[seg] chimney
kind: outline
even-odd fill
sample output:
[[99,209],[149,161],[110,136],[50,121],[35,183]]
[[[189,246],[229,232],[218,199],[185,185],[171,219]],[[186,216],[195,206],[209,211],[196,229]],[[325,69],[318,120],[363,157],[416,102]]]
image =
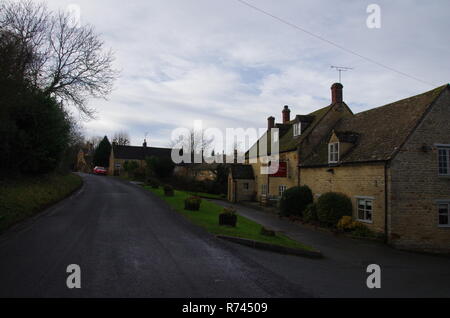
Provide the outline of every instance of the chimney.
[[268,118],[268,130],[269,130],[275,127],[275,118],[272,116]]
[[146,148],[147,147],[147,143],[145,138],[143,144],[143,148]]
[[335,83],[331,86],[332,100],[332,104],[339,103],[343,102],[343,93],[342,88],[343,90],[343,85],[339,83]]
[[290,121],[290,110],[288,106],[286,105],[285,105],[283,110],[282,112],[283,124],[284,124]]

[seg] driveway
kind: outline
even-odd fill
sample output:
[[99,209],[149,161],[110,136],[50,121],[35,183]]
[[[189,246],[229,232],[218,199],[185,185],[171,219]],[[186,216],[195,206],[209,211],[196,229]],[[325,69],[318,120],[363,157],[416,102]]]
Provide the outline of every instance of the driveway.
[[[244,297],[309,297],[302,287],[256,263],[246,255],[246,249],[219,240],[193,225],[181,216],[167,207],[160,199],[138,186],[115,178],[82,174],[84,185],[78,192],[38,216],[15,227],[0,237],[0,297]],[[66,285],[67,274],[66,269],[69,264],[78,264],[81,269],[81,289],[68,289]]]
[[[237,213],[277,231],[283,232],[290,237],[320,250],[325,256],[323,260],[318,260],[274,254],[269,255],[248,248],[246,255],[259,264],[274,272],[280,274],[293,283],[304,286],[310,294],[320,297],[450,297],[450,257],[421,254],[397,250],[380,243],[337,236],[330,233],[299,224],[295,224],[285,219],[281,219],[273,214],[249,207],[222,201],[214,201],[224,206],[232,206],[237,209]],[[378,264],[381,268],[381,289],[371,290],[367,288],[366,283],[367,274],[366,269],[368,264]]]

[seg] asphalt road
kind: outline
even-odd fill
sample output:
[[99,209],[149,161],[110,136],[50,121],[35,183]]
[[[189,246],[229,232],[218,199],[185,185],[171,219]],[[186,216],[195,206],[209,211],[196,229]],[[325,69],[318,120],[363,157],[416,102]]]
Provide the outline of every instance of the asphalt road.
[[[0,297],[310,297],[303,287],[261,265],[248,255],[248,249],[226,242],[222,242],[190,223],[181,216],[169,209],[162,201],[140,187],[118,179],[83,174],[84,187],[75,194],[32,219],[15,227],[0,237]],[[67,267],[72,263],[81,267],[81,289],[70,289],[66,287]],[[272,256],[270,252],[260,252],[259,256]]]

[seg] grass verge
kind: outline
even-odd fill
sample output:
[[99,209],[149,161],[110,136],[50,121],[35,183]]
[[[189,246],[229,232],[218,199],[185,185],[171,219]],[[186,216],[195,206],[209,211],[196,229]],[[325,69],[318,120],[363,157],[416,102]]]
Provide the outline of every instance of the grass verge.
[[196,196],[203,198],[210,199],[222,200],[224,199],[221,195],[217,194],[213,194],[200,192],[186,192],[191,195]]
[[17,180],[11,180],[3,181],[0,185],[0,233],[1,233],[16,223],[41,211],[47,207],[57,202],[66,197],[82,185],[82,179],[78,175],[72,174],[65,175],[52,174],[36,177],[28,177]]
[[273,237],[260,234],[261,225],[242,216],[238,215],[237,226],[235,227],[219,226],[218,221],[218,215],[223,211],[223,207],[203,199],[199,211],[188,211],[184,209],[184,199],[192,195],[182,191],[175,191],[175,195],[171,197],[164,196],[163,189],[154,189],[148,186],[143,187],[152,192],[164,200],[177,211],[186,217],[195,224],[204,228],[209,232],[215,235],[223,235],[244,238],[285,247],[302,249],[310,251],[314,251],[314,249],[301,243],[291,239],[284,235],[278,233]]

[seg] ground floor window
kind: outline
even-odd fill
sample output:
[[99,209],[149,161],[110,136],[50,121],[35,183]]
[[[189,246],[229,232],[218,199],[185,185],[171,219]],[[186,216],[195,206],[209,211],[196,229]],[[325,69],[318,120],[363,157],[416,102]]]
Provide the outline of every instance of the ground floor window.
[[267,195],[267,184],[262,184],[261,189],[262,196],[263,195]]
[[287,187],[284,185],[280,185],[279,188],[279,195],[281,198],[284,192],[285,192]]
[[443,203],[439,203],[438,206],[438,223],[439,221],[438,225],[441,227],[450,227],[450,202],[445,202]]
[[359,221],[372,223],[373,205],[373,199],[371,198],[357,198],[357,218]]
[[249,183],[243,183],[243,188],[244,190],[248,190],[249,188]]

